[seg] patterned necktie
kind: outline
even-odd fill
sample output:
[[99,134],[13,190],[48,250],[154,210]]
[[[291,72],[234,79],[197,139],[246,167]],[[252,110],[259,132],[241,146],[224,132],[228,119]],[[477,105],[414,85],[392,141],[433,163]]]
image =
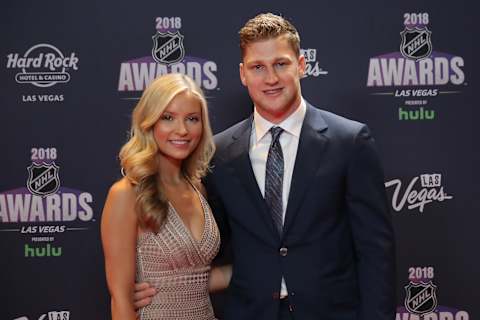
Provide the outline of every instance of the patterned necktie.
[[265,200],[267,205],[270,210],[275,226],[280,235],[282,234],[283,224],[282,220],[283,212],[283,203],[282,199],[283,187],[284,161],[283,154],[279,139],[283,129],[279,127],[272,127],[270,131],[272,139],[268,153],[266,165],[265,188]]

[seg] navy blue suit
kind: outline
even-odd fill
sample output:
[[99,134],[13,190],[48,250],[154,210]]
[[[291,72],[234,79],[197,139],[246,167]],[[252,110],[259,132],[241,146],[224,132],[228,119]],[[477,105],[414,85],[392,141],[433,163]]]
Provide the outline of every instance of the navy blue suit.
[[222,240],[230,245],[233,255],[233,272],[225,308],[225,319],[277,319],[281,278],[285,279],[296,320],[312,319],[391,320],[395,318],[395,254],[393,231],[384,185],[383,172],[368,129],[365,125],[315,108],[307,103],[307,110],[300,136],[282,236],[276,231],[256,181],[249,158],[249,145],[253,116],[215,136],[217,149],[213,162],[213,169],[206,182],[209,199],[222,234]]

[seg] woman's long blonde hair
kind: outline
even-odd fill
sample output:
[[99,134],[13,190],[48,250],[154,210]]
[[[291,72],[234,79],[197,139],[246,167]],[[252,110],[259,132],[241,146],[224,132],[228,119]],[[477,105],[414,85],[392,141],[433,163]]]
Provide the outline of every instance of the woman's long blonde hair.
[[201,104],[201,116],[203,127],[202,135],[197,148],[182,162],[182,171],[186,178],[196,182],[205,175],[209,167],[209,162],[215,150],[211,129],[208,116],[207,103],[199,86],[190,78],[178,73],[161,76],[154,80],[144,91],[132,114],[132,125],[129,141],[120,149],[119,158],[125,175],[134,187],[137,195],[136,202],[136,209],[140,227],[150,229],[157,232],[164,221],[168,210],[168,201],[159,186],[158,178],[162,173],[158,171],[157,159],[158,147],[153,135],[153,127],[172,100],[180,93],[189,92],[198,98]]

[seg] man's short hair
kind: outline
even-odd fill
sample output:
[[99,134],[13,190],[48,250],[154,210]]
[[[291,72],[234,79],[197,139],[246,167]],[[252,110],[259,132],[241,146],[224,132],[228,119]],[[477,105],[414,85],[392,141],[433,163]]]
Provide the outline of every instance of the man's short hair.
[[240,46],[242,58],[244,57],[246,47],[251,43],[258,41],[266,40],[276,38],[280,36],[287,36],[287,39],[291,47],[295,53],[300,54],[300,37],[295,27],[289,21],[282,17],[271,13],[262,13],[247,21],[245,25],[239,30],[240,40]]

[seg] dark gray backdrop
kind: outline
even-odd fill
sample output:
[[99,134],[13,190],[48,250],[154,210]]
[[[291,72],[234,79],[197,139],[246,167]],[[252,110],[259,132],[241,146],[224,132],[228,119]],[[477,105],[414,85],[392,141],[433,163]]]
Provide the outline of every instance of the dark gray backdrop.
[[[154,65],[152,36],[157,32],[158,17],[166,18],[182,36],[186,59],[181,64],[187,68],[197,68],[209,102],[213,129],[217,133],[251,113],[251,102],[238,77],[239,50],[237,32],[246,20],[260,12],[269,11],[286,16],[299,30],[312,73],[302,81],[303,95],[311,104],[368,124],[373,131],[384,165],[396,234],[398,250],[398,319],[417,319],[409,298],[413,291],[405,288],[410,282],[436,285],[436,290],[426,285],[425,306],[432,305],[433,311],[425,319],[477,319],[480,314],[478,303],[479,268],[478,241],[479,208],[478,137],[475,121],[479,113],[476,102],[479,89],[477,78],[478,39],[479,19],[475,5],[466,1],[447,2],[430,0],[386,3],[379,1],[273,2],[269,5],[254,1],[232,2],[130,2],[124,1],[80,2],[5,2],[0,5],[1,46],[0,109],[1,156],[0,161],[0,279],[0,319],[103,319],[109,316],[109,299],[105,281],[99,231],[101,212],[108,187],[120,177],[117,154],[126,137],[130,122],[130,113],[144,87],[137,71],[151,68],[152,76],[166,67]],[[423,45],[432,49],[432,53],[418,62],[401,54],[402,33],[406,17],[422,32],[427,28],[432,34]],[[422,84],[415,84],[421,63],[433,65]],[[383,68],[393,68],[402,83],[383,85],[391,78]],[[218,315],[222,315],[222,295],[216,295],[215,302]],[[369,72],[377,77],[372,86],[367,86]],[[401,66],[416,64],[405,75]],[[63,77],[62,83],[50,80],[53,75]],[[43,176],[51,182],[35,185]],[[47,61],[65,62],[65,68]],[[403,206],[399,203],[405,195],[407,201]],[[121,90],[130,84],[134,90]],[[428,95],[414,97],[413,92]],[[38,83],[40,75],[48,78]],[[396,200],[395,187],[400,184]]]

